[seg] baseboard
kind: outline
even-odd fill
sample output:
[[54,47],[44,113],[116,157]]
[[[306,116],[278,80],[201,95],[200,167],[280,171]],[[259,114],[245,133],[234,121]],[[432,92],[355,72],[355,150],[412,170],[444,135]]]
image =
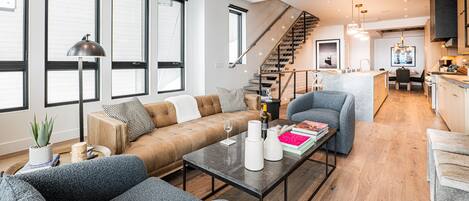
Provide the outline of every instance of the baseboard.
[[[0,156],[13,153],[22,151],[27,150],[32,143],[32,141],[31,137],[26,137],[28,138],[24,138],[9,142],[1,143],[0,144]],[[78,136],[79,130],[77,129],[70,129],[72,130],[61,131],[63,132],[53,133],[52,136],[51,143],[57,143],[77,138],[80,136]]]

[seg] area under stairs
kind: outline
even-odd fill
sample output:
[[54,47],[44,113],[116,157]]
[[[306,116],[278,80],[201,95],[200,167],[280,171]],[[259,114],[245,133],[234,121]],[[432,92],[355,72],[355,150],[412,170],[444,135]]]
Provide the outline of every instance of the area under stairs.
[[[288,64],[293,64],[297,55],[319,22],[320,19],[306,12],[303,12],[290,27],[264,61],[260,68],[260,72],[264,73],[285,71]],[[262,79],[259,78],[259,73],[255,73],[253,77],[249,82],[249,85],[243,88],[248,92],[255,93],[259,93],[261,83],[262,87],[262,91],[265,92],[265,90],[269,88],[278,87],[278,75],[270,74],[262,74]]]

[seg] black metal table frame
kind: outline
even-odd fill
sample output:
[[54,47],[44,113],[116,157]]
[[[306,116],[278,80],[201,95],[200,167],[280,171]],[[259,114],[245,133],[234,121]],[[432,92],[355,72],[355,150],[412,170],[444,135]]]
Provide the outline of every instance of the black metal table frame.
[[[259,193],[250,189],[248,189],[236,183],[225,178],[221,175],[214,173],[189,162],[190,161],[183,160],[183,190],[186,191],[187,181],[187,167],[192,167],[199,170],[208,175],[211,176],[211,191],[201,199],[205,200],[214,195],[223,189],[230,185],[257,198],[261,201],[282,182],[284,182],[284,200],[287,201],[288,199],[288,177],[299,167],[304,164],[305,161],[310,161],[325,164],[326,173],[324,178],[314,191],[310,196],[308,200],[312,200],[317,193],[327,180],[334,171],[336,167],[337,161],[337,151],[336,153],[337,146],[336,131],[332,136],[326,141],[321,146],[311,153],[302,161],[295,166],[284,176],[277,181],[277,182],[264,192]],[[309,158],[316,153],[321,147],[325,147],[326,154],[326,158],[325,162],[312,159]],[[329,165],[329,151],[327,147],[333,137],[334,141],[334,163]],[[215,190],[215,178],[225,183],[225,184]],[[331,167],[331,169],[328,168]]]

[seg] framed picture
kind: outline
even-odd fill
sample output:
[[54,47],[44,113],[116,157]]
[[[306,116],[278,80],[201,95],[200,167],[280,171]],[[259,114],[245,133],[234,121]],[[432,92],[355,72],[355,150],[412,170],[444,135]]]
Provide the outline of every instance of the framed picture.
[[328,40],[316,40],[316,65],[317,69],[339,69],[340,67],[340,39],[330,39]]
[[410,47],[405,50],[395,49],[395,47],[391,47],[391,66],[394,67],[415,67],[416,65],[416,47],[414,46],[408,46]]

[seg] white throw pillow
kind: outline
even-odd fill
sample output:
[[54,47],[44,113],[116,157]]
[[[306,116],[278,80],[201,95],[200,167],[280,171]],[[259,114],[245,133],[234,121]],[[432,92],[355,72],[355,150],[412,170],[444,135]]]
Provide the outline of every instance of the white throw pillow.
[[202,117],[198,108],[197,102],[195,98],[189,95],[179,95],[181,96],[177,96],[166,98],[165,101],[171,102],[175,107],[176,111],[177,121],[179,123],[181,123],[200,118]]

